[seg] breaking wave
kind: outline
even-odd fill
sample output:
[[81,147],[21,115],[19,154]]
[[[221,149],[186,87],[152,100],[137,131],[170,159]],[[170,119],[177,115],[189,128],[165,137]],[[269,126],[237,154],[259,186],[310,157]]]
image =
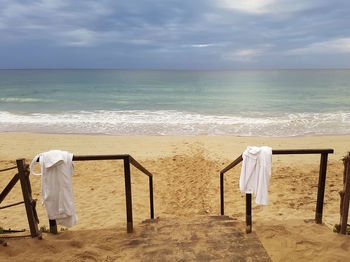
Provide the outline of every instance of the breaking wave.
[[350,112],[318,113],[313,113],[273,114],[269,115],[258,112],[241,115],[210,115],[176,111],[145,111],[141,110],[125,111],[112,111],[101,110],[97,111],[81,111],[46,113],[25,113],[25,114],[0,111],[0,132],[22,132],[55,133],[96,134],[121,135],[207,135],[250,136],[282,137],[310,135],[341,135],[350,134]]

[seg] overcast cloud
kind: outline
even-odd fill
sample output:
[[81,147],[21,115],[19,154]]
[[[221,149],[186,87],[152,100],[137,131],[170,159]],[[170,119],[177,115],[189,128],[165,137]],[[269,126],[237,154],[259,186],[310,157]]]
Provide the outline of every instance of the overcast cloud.
[[289,68],[350,68],[350,0],[210,0],[192,0],[188,1],[164,0],[130,0],[126,1],[106,0],[93,1],[81,0],[0,0],[0,68],[124,68],[147,69],[248,69]]

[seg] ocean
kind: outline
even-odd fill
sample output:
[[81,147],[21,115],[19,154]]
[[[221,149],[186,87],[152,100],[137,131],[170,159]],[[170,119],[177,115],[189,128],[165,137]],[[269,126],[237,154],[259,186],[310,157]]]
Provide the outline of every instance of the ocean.
[[0,132],[72,133],[85,134],[130,135],[213,135],[283,137],[313,135],[341,135],[350,134],[350,70],[255,70],[213,71],[119,70],[0,70]]

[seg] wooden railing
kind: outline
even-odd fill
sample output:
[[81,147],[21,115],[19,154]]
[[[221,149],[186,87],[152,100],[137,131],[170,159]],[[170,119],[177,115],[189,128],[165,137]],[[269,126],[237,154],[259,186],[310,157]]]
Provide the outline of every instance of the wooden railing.
[[[332,149],[291,149],[289,150],[272,150],[273,155],[298,154],[321,154],[320,165],[318,186],[317,201],[315,216],[315,222],[322,225],[322,220],[324,197],[327,165],[328,155],[335,151]],[[220,172],[220,191],[221,211],[221,215],[224,215],[224,174],[231,169],[237,165],[243,160],[242,155],[241,155],[232,162],[222,170]],[[251,194],[246,194],[246,232],[249,233],[252,231],[252,224],[251,201]]]
[[[21,184],[22,193],[24,201],[22,201],[4,206],[1,206],[0,209],[4,209],[22,204],[24,204],[26,211],[32,237],[39,236],[40,234],[37,225],[39,222],[35,207],[36,207],[36,199],[32,199],[31,194],[31,190],[28,175],[29,177],[29,167],[24,162],[20,169],[17,160],[17,166],[12,167],[0,170],[0,172],[11,171],[9,170],[18,169],[18,173],[15,174],[7,185],[3,190],[0,195],[0,204],[4,200],[10,191],[11,191],[19,180]],[[9,230],[9,232],[21,232],[23,231]]]
[[[127,154],[121,155],[93,155],[79,156],[73,155],[73,161],[87,161],[110,160],[123,160],[124,164],[125,191],[126,201],[126,206],[127,228],[127,232],[129,233],[133,232],[133,221],[132,202],[131,179],[130,164],[136,168],[149,177],[150,214],[151,219],[155,218],[154,217],[154,210],[153,187],[153,175],[145,168],[131,156]],[[57,225],[55,220],[50,220],[50,232],[57,233]],[[24,162],[21,166],[26,164]]]

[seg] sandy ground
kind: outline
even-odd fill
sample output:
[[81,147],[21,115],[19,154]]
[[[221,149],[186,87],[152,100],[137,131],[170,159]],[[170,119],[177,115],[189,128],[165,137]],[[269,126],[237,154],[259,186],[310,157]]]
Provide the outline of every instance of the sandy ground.
[[[241,154],[248,145],[267,145],[275,149],[320,148],[333,148],[336,153],[329,155],[323,220],[325,225],[317,225],[308,221],[315,216],[319,163],[320,155],[293,155],[273,156],[272,173],[269,190],[270,205],[261,210],[254,203],[253,210],[253,228],[273,261],[350,261],[350,237],[333,233],[331,229],[334,224],[339,222],[339,197],[338,192],[342,187],[343,165],[341,159],[350,149],[350,136],[330,136],[283,138],[217,137],[200,136],[194,137],[142,137],[34,134],[19,133],[15,134],[0,134],[0,169],[13,166],[16,158],[26,158],[28,164],[36,154],[53,149],[67,150],[77,155],[116,154],[130,154],[154,175],[155,215],[161,217],[192,217],[196,215],[220,215],[219,182],[219,171]],[[43,234],[43,240],[33,239],[7,240],[8,246],[0,246],[0,261],[39,261],[72,261],[124,261],[118,254],[122,248],[123,241],[129,237],[125,231],[126,224],[123,169],[122,161],[90,161],[88,162],[76,162],[73,183],[76,209],[79,220],[75,226],[56,235]],[[245,216],[245,197],[238,191],[240,165],[227,173],[225,177],[225,214],[244,222]],[[139,223],[149,218],[148,177],[132,167],[132,189],[135,232],[139,230]],[[0,226],[4,228],[19,229],[25,228],[29,232],[24,205],[0,210]],[[19,182],[0,206],[22,201]],[[40,177],[31,176],[33,197],[41,201],[40,186]],[[37,209],[41,226],[48,226],[45,208],[38,204]],[[14,171],[0,173],[0,191],[5,187]]]

